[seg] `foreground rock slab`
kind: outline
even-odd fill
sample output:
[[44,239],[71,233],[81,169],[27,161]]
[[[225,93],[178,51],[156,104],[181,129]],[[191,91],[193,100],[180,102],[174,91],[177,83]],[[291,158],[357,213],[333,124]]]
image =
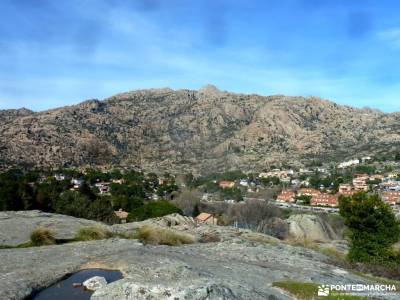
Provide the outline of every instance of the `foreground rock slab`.
[[83,227],[98,226],[106,228],[108,226],[99,222],[58,214],[47,213],[36,210],[31,211],[10,211],[0,212],[0,245],[16,246],[29,241],[31,233],[38,227],[44,227],[54,232],[57,239],[70,239],[74,238],[77,232]]
[[117,239],[110,239],[101,241],[79,242],[61,245],[19,249],[4,249],[0,251],[0,293],[3,299],[23,299],[35,291],[49,286],[67,274],[88,268],[119,269],[124,275],[124,279],[116,281],[96,291],[92,297],[97,300],[104,299],[142,299],[134,297],[147,294],[148,299],[167,299],[174,296],[174,299],[290,299],[279,291],[271,286],[274,281],[291,280],[305,282],[347,284],[364,282],[361,278],[344,271],[339,272],[335,266],[330,265],[326,257],[311,250],[276,243],[256,242],[236,239],[214,243],[189,245],[177,247],[163,246],[145,246],[135,240]]

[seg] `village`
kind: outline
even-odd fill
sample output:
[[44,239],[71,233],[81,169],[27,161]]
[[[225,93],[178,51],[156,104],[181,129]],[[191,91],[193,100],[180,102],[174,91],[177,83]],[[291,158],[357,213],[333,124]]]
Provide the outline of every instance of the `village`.
[[[332,213],[339,213],[339,196],[351,196],[359,192],[378,194],[395,211],[396,215],[400,215],[400,164],[397,160],[383,162],[370,157],[365,157],[328,165],[311,166],[307,168],[271,168],[258,173],[246,173],[239,170],[234,170],[198,176],[190,174],[157,174],[121,168],[115,168],[111,170],[90,169],[66,169],[62,170],[29,172],[23,176],[16,174],[14,178],[9,180],[9,185],[13,185],[15,180],[19,180],[20,184],[16,185],[14,194],[10,194],[10,203],[15,203],[15,195],[25,195],[18,206],[7,209],[35,208],[63,213],[71,209],[71,214],[81,214],[79,209],[72,208],[77,203],[92,203],[94,198],[105,207],[112,207],[112,213],[121,223],[128,222],[134,218],[144,218],[153,216],[151,210],[158,211],[159,207],[167,205],[166,212],[177,211],[177,199],[184,203],[190,201],[192,208],[198,203],[213,205],[221,203],[232,204],[255,200],[268,202],[280,208],[286,208],[291,210],[316,211]],[[4,186],[4,190],[9,190],[11,186]],[[147,215],[143,215],[143,210],[147,210]],[[204,219],[206,215],[201,215],[199,219]],[[6,178],[11,174],[3,173]],[[205,212],[198,210],[198,215]]]
[[[365,157],[361,159],[354,159],[340,163],[336,167],[334,171],[339,180],[334,179],[333,172],[327,168],[317,167],[310,169],[301,169],[297,170],[289,169],[282,170],[277,168],[267,172],[260,172],[256,179],[252,181],[244,178],[234,181],[224,180],[217,183],[221,189],[245,188],[245,193],[244,200],[251,200],[255,199],[262,200],[271,200],[251,195],[266,187],[259,182],[270,182],[269,187],[272,188],[277,185],[282,189],[275,194],[273,198],[275,205],[294,209],[331,212],[338,212],[339,196],[351,196],[358,192],[373,193],[377,194],[398,213],[400,212],[400,171],[394,167],[389,168],[385,167],[378,171],[373,168],[365,168],[366,164],[374,159],[370,157]],[[318,184],[311,182],[316,173],[321,178],[333,179],[332,181],[324,184]],[[235,202],[231,199],[225,201],[231,203]],[[369,172],[358,172],[365,169]],[[207,194],[204,199],[209,197]],[[346,173],[347,176],[341,176]]]

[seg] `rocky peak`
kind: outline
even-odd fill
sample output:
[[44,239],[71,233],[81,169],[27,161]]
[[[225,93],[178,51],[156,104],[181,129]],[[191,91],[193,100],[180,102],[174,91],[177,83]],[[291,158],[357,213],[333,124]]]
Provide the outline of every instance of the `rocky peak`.
[[221,93],[221,92],[216,86],[209,84],[200,88],[198,91],[199,94],[212,95],[217,95]]
[[[151,89],[118,94],[103,101],[91,100],[77,105],[36,113],[26,110],[0,111],[0,154],[4,166],[30,164],[42,167],[67,165],[84,167],[93,156],[88,147],[75,148],[90,141],[95,145],[101,144],[103,149],[110,149],[110,155],[96,154],[96,164],[100,163],[105,166],[114,163],[124,166],[139,166],[145,170],[160,173],[166,171],[175,173],[186,172],[202,173],[232,169],[255,172],[263,169],[269,164],[279,165],[283,163],[299,167],[316,160],[338,161],[354,156],[354,154],[373,156],[389,149],[394,152],[400,141],[400,113],[387,114],[343,106],[316,98],[247,95],[224,92],[209,84],[197,91],[189,90]],[[35,134],[28,133],[25,124],[35,124]]]

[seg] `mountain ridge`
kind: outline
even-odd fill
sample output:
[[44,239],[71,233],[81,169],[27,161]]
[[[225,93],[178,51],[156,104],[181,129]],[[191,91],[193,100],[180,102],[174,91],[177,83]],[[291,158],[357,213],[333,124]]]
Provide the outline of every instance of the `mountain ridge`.
[[186,89],[174,90],[168,88],[139,90],[116,94],[103,100],[90,99],[77,104],[39,112],[24,110],[0,110],[0,163],[3,167],[19,165],[49,167],[74,167],[115,165],[142,168],[148,171],[191,171],[201,173],[224,169],[238,168],[249,171],[290,164],[301,166],[316,160],[332,161],[362,155],[371,155],[396,151],[400,141],[400,113],[386,113],[372,109],[339,105],[331,101],[314,97],[302,97],[278,95],[268,96],[232,93],[218,90],[215,86],[207,86],[197,91]]

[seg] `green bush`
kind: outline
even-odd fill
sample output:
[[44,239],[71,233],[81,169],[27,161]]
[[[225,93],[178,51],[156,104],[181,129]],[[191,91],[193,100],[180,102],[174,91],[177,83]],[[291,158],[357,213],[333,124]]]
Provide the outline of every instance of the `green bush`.
[[85,227],[80,229],[75,238],[75,240],[81,241],[96,240],[106,239],[112,237],[112,234],[107,230],[100,227],[92,226],[90,227]]
[[30,241],[32,246],[37,246],[52,245],[56,244],[56,240],[53,232],[45,228],[39,227],[32,232],[30,236]]
[[166,229],[149,225],[145,225],[137,230],[135,237],[145,244],[158,245],[163,245],[178,246],[184,244],[189,244],[194,243],[195,240],[193,236],[187,234],[179,233],[169,229]]
[[368,195],[364,193],[359,193],[349,197],[340,197],[339,202],[340,214],[344,217],[345,225],[349,228],[350,248],[347,258],[352,262],[357,262],[386,264],[394,266],[400,264],[400,258],[393,252],[392,247],[400,238],[400,223],[396,218],[390,206],[383,202],[378,195]]
[[181,210],[171,203],[167,201],[162,200],[160,201],[148,202],[144,205],[130,212],[128,216],[128,222],[133,221],[142,221],[150,218],[161,217],[170,214],[177,213],[182,214]]

